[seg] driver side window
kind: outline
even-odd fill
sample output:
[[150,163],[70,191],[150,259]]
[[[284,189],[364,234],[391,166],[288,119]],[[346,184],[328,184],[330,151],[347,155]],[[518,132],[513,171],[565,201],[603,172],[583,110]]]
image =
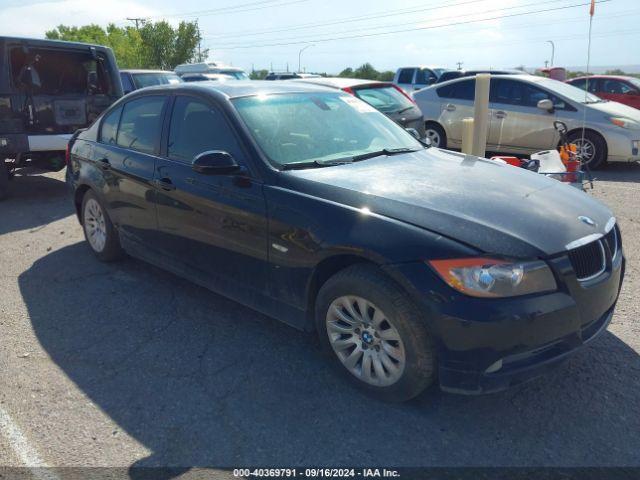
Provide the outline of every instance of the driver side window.
[[195,156],[206,151],[215,150],[226,151],[239,160],[241,155],[241,149],[234,133],[222,113],[199,99],[185,96],[178,96],[175,101],[171,117],[167,155],[171,159],[187,163],[192,163]]

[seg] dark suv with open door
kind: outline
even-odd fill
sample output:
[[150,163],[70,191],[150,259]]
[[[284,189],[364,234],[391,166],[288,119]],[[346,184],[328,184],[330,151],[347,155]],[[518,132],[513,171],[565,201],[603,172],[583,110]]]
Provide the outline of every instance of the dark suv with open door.
[[49,40],[0,37],[0,198],[6,195],[7,183],[14,170],[28,164],[48,171],[57,171],[65,167],[64,156],[68,140],[75,131],[92,123],[104,109],[108,107],[123,94],[115,58],[111,50],[103,46]]

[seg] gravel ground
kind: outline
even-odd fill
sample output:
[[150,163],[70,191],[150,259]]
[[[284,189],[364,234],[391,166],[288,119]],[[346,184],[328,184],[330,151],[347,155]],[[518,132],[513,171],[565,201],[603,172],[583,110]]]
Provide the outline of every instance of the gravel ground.
[[67,196],[62,174],[15,178],[10,199],[0,203],[0,465],[111,466],[364,465],[417,466],[640,466],[640,342],[639,338],[640,220],[640,165],[615,165],[601,173],[592,194],[610,205],[620,222],[628,261],[626,281],[610,330],[551,374],[503,393],[477,397],[455,396],[432,390],[405,405],[386,405],[363,395],[334,374],[309,336],[132,258],[113,265],[100,264],[89,252]]

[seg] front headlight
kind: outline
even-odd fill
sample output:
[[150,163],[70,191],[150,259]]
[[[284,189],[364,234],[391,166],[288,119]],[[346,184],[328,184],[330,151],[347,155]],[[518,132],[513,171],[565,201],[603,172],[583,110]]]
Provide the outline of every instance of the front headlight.
[[610,117],[609,119],[611,123],[622,128],[628,129],[632,129],[636,130],[640,129],[640,125],[637,121],[622,117]]
[[536,260],[537,261],[512,262],[503,260],[484,258],[466,258],[462,259],[432,260],[428,262],[431,266],[446,283],[455,289],[470,296],[495,298],[502,297],[510,297],[556,290],[557,286],[553,274],[545,262]]

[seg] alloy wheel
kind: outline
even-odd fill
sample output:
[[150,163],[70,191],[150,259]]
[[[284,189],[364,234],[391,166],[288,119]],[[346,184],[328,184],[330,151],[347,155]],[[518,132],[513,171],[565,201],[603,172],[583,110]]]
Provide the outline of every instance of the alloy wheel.
[[105,217],[101,206],[95,199],[91,198],[85,203],[84,216],[84,227],[87,239],[94,251],[101,253],[105,247],[107,236]]
[[576,138],[573,142],[576,146],[578,155],[581,159],[583,164],[589,164],[594,158],[596,154],[596,146],[592,141],[587,138]]
[[343,296],[334,300],[329,307],[326,317],[326,327],[330,345],[341,362],[349,372],[367,384],[380,387],[392,385],[402,377],[406,362],[405,348],[399,333],[385,313],[371,302],[359,296]]
[[436,130],[427,128],[425,134],[426,132],[426,137],[431,141],[431,145],[435,147],[439,147],[440,145],[441,139],[440,135]]

